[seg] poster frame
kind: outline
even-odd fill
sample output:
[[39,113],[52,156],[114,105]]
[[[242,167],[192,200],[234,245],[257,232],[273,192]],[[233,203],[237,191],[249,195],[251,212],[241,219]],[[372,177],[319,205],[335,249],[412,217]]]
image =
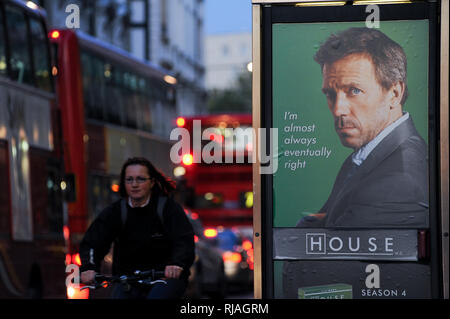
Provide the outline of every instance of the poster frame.
[[[430,55],[429,68],[430,72],[438,73],[429,81],[435,85],[430,91],[429,100],[434,102],[434,110],[429,110],[432,114],[433,119],[429,129],[430,134],[429,138],[431,159],[430,164],[430,174],[435,178],[431,180],[432,186],[430,193],[435,192],[434,198],[430,198],[432,209],[441,213],[431,223],[431,227],[438,229],[437,235],[431,238],[432,244],[435,249],[432,253],[435,259],[433,263],[433,272],[440,274],[433,279],[433,297],[448,298],[448,237],[448,197],[449,193],[448,146],[449,127],[448,122],[448,82],[449,74],[448,69],[449,39],[448,24],[449,16],[448,1],[428,1],[427,5],[434,7],[435,12],[430,14],[430,34],[437,38],[430,37]],[[253,0],[252,10],[253,20],[253,123],[254,129],[272,127],[271,53],[267,48],[272,48],[271,28],[273,23],[271,11],[273,7],[283,8],[290,14],[295,15],[291,9],[296,4],[307,2],[313,6],[321,0],[299,1],[279,1]],[[259,171],[260,163],[256,161],[253,168],[254,214],[254,244],[255,250],[254,295],[256,299],[267,298],[273,298],[274,294],[273,262],[272,257],[273,210],[271,193],[272,181],[272,175],[261,175]],[[319,22],[335,21],[361,21],[361,18],[357,19],[342,20],[342,18],[324,17]],[[382,17],[382,20],[404,19],[409,14],[402,14],[397,17],[390,15]],[[381,4],[399,1],[377,1]],[[334,1],[336,5],[340,5],[342,1]],[[317,22],[318,17],[313,17],[313,22]],[[392,12],[398,11],[395,7]],[[332,5],[328,0],[328,6]],[[437,59],[433,60],[434,55]]]

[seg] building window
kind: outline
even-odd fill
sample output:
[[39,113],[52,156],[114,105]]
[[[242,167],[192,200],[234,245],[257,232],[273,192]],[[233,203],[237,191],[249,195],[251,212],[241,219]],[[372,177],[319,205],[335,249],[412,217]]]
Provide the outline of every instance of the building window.
[[33,76],[31,66],[30,49],[28,39],[28,33],[27,22],[24,13],[12,7],[6,6],[6,19],[8,31],[10,35],[15,35],[10,37],[10,62],[12,79],[18,82],[33,85]]
[[160,0],[161,16],[161,40],[164,44],[168,44],[169,43],[168,30],[168,10],[167,5],[168,1],[166,0]]
[[224,56],[228,56],[230,53],[230,49],[228,45],[223,45],[222,48],[222,55]]

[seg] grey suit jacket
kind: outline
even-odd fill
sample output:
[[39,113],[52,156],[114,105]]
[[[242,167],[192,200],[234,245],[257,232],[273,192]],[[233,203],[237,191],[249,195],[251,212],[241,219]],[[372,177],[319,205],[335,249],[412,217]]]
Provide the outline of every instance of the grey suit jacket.
[[427,145],[415,128],[413,122],[411,117],[396,128],[377,145],[362,164],[350,178],[346,177],[352,165],[351,155],[346,159],[339,172],[330,195],[320,212],[327,213],[322,220],[312,217],[305,217],[298,222],[297,227],[312,227],[353,228],[357,227],[380,228],[427,228],[429,224],[428,161]]

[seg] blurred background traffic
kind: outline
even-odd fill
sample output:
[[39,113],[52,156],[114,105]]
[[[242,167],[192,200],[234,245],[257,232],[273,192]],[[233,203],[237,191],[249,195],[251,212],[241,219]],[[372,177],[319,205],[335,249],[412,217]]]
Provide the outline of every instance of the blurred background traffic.
[[[187,297],[196,298],[253,297],[252,163],[251,112],[251,0],[43,0],[37,1],[5,0],[0,2],[0,189],[4,190],[0,195],[0,298],[92,298],[87,290],[82,291],[66,283],[65,265],[79,264],[78,245],[86,229],[103,208],[117,199],[120,167],[128,157],[145,156],[178,184],[176,198],[182,203],[195,231],[196,251]],[[169,157],[176,140],[169,138],[174,128],[181,128],[189,132],[191,148],[178,151],[179,162]],[[193,149],[195,121],[201,121],[201,148],[217,160],[212,162],[197,158]],[[105,270],[111,261],[108,255],[105,259]]]

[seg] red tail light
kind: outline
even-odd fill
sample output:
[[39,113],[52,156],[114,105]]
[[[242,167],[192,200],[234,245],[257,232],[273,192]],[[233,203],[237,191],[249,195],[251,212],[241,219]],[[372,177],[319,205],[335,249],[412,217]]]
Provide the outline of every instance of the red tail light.
[[199,217],[198,213],[193,212],[191,213],[191,217],[193,220],[197,220]]
[[66,254],[65,261],[65,263],[66,265],[70,265],[72,260],[71,256],[70,254]]
[[72,263],[77,264],[75,265],[81,266],[81,259],[79,254],[78,253],[73,255],[72,256]]
[[50,38],[54,39],[58,39],[60,36],[60,32],[56,30],[52,31],[50,33]]
[[242,257],[240,253],[228,251],[223,254],[223,258],[224,262],[230,262],[239,263],[242,261]]
[[68,241],[70,236],[70,230],[68,226],[66,225],[64,226],[63,227],[63,235],[65,240]]
[[89,299],[89,289],[86,289],[81,291],[80,288],[76,288],[75,286],[71,285],[70,284],[67,288],[67,295],[68,299]]
[[183,155],[182,161],[184,165],[189,166],[193,164],[193,156],[190,154],[187,154]]
[[242,248],[247,251],[251,249],[253,246],[251,242],[252,241],[246,240],[244,240],[242,244]]
[[213,238],[217,236],[218,235],[218,231],[216,229],[212,228],[207,228],[209,229],[205,229],[204,232],[205,237],[209,238]]
[[247,262],[249,265],[250,270],[254,270],[254,253],[253,249],[251,249],[247,251],[248,259],[247,257]]
[[183,117],[179,117],[176,119],[176,123],[178,127],[184,127],[186,123],[185,119]]

